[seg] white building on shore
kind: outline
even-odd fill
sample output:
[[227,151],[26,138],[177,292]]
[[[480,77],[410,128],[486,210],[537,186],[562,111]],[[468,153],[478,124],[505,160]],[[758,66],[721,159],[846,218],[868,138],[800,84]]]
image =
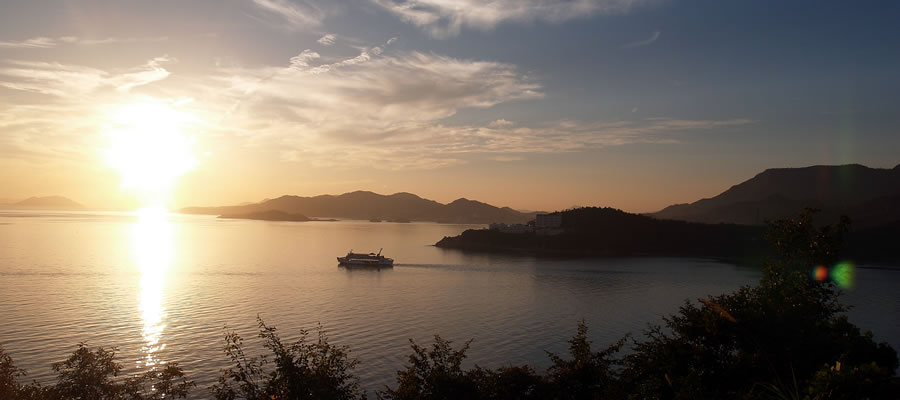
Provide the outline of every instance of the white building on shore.
[[562,221],[562,215],[557,213],[558,214],[537,214],[535,217],[535,229],[548,228],[560,228]]
[[505,233],[515,233],[520,234],[532,232],[535,230],[530,226],[522,224],[491,223],[489,226],[489,230],[497,231]]

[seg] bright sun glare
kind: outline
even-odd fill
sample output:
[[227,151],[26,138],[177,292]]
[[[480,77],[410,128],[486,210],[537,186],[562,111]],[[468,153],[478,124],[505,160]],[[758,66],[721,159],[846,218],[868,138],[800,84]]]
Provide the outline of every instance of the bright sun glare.
[[187,113],[180,111],[165,103],[144,103],[124,106],[113,112],[109,119],[108,132],[109,146],[106,150],[107,163],[120,173],[123,188],[132,191],[144,207],[165,207],[171,199],[175,185],[180,177],[195,167],[196,161],[192,149],[192,140],[185,131],[192,118]]

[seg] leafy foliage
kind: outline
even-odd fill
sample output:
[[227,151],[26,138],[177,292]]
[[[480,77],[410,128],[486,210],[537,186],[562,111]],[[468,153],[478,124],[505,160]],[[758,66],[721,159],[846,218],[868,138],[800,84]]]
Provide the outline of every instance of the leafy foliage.
[[[847,230],[850,222],[843,218],[837,225],[818,228],[811,223],[815,210],[807,210],[797,217],[771,223],[767,236],[778,252],[779,258],[766,266],[759,286],[743,287],[734,293],[701,300],[701,306],[686,301],[677,314],[664,319],[665,328],[655,325],[647,331],[647,340],[635,344],[635,353],[626,358],[626,379],[632,393],[642,398],[679,399],[694,398],[749,398],[761,395],[760,385],[767,384],[789,389],[783,382],[798,382],[800,387],[808,387],[823,366],[840,362],[847,366],[857,367],[874,363],[879,374],[869,374],[867,386],[887,385],[897,367],[896,353],[887,344],[875,344],[870,334],[862,334],[842,313],[847,310],[838,302],[839,290],[830,282],[821,283],[810,279],[807,271],[814,265],[832,265],[837,261],[841,235]],[[804,391],[814,397],[820,395],[821,384]]]
[[1,345],[0,348],[0,398],[5,399],[21,398],[22,387],[17,381],[18,378],[26,375],[25,371],[16,367],[12,359],[5,351]]
[[422,347],[411,341],[413,352],[409,357],[407,368],[398,372],[396,389],[386,388],[385,392],[379,393],[379,398],[395,400],[436,399],[572,399],[591,399],[610,396],[614,398],[622,397],[615,368],[621,361],[611,357],[623,346],[625,339],[599,352],[594,352],[591,347],[591,341],[587,339],[587,325],[581,320],[576,336],[569,340],[569,354],[573,359],[564,359],[552,353],[548,353],[553,364],[543,376],[529,366],[506,366],[493,370],[479,367],[466,371],[460,367],[471,342],[467,341],[461,349],[453,350],[451,342],[436,335],[435,340],[430,349]]
[[396,389],[387,388],[384,393],[379,394],[379,398],[398,400],[476,398],[477,389],[475,385],[462,369],[461,364],[472,340],[467,341],[461,349],[455,350],[451,347],[452,342],[435,335],[435,341],[429,350],[416,344],[411,338],[410,341],[413,352],[410,356],[407,368],[398,372],[397,381],[398,385]]
[[[351,372],[359,362],[349,358],[349,347],[330,344],[323,329],[318,327],[318,340],[314,342],[308,341],[309,331],[301,330],[300,338],[294,343],[284,344],[278,335],[276,328],[267,326],[258,316],[259,337],[263,339],[264,345],[274,356],[271,361],[265,356],[247,357],[243,349],[243,340],[236,332],[227,332],[225,336],[225,352],[231,359],[234,366],[224,370],[223,374],[210,389],[216,399],[354,399],[362,397],[359,391],[359,379]],[[272,369],[268,368],[269,364],[274,365]]]
[[159,370],[154,369],[141,374],[122,379],[118,377],[122,369],[122,365],[115,361],[116,354],[115,349],[108,350],[101,347],[93,350],[82,342],[76,351],[65,361],[53,364],[53,369],[57,374],[57,383],[51,386],[43,387],[37,384],[20,385],[15,378],[25,375],[25,371],[15,368],[10,357],[0,347],[0,399],[15,399],[54,400],[58,399],[151,400],[177,398],[185,398],[194,383],[186,380],[180,367],[175,363],[165,365]]
[[599,352],[593,352],[591,347],[592,343],[587,338],[588,327],[583,319],[578,326],[576,335],[569,340],[569,354],[574,358],[566,360],[554,354],[549,354],[553,364],[548,371],[550,381],[553,387],[554,398],[565,399],[591,399],[599,397],[606,398],[620,398],[624,396],[620,391],[617,368],[622,361],[611,357],[624,346],[626,338],[622,338],[618,342]]

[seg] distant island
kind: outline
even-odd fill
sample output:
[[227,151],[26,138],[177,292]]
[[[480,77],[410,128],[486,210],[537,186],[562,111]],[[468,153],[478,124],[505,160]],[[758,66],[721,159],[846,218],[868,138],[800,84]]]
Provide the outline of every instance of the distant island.
[[68,198],[61,196],[46,196],[42,197],[31,197],[21,201],[0,205],[0,207],[6,208],[19,209],[67,210],[84,210],[85,206]]
[[762,227],[731,224],[706,224],[669,220],[660,220],[611,208],[590,207],[574,209],[546,214],[548,216],[559,216],[557,225],[542,227],[532,222],[518,230],[514,227],[494,226],[489,229],[470,229],[455,237],[445,237],[434,245],[440,248],[495,252],[510,252],[534,255],[573,256],[657,256],[700,257],[726,259],[755,259],[763,256],[766,249],[762,236]]
[[[758,265],[773,254],[772,248],[764,239],[765,226],[730,224],[710,224],[672,220],[660,220],[648,216],[628,213],[617,209],[589,207],[561,211],[537,216],[547,218],[558,216],[559,226],[542,227],[532,222],[523,226],[492,225],[490,229],[470,229],[457,236],[443,238],[434,245],[439,248],[481,252],[514,253],[537,256],[592,257],[687,257],[716,259],[748,265]],[[841,252],[854,262],[897,264],[900,260],[900,254],[896,250],[896,241],[900,236],[900,222],[894,222],[877,227],[851,231],[847,237]]]
[[219,207],[190,207],[181,209],[180,212],[190,214],[221,215],[242,215],[277,211],[288,215],[297,214],[313,217],[340,218],[364,220],[381,220],[395,222],[424,221],[446,223],[488,224],[493,222],[514,223],[524,223],[534,218],[535,213],[523,213],[507,207],[498,207],[478,201],[461,198],[447,204],[425,199],[410,193],[396,193],[388,196],[366,191],[357,191],[338,195],[324,195],[312,197],[292,196],[288,195],[251,204]]
[[296,214],[288,213],[276,210],[266,210],[268,211],[246,213],[242,214],[225,214],[218,216],[218,218],[227,219],[243,219],[254,220],[277,221],[291,221],[295,222],[318,221],[334,221],[334,219],[313,219],[301,214]]

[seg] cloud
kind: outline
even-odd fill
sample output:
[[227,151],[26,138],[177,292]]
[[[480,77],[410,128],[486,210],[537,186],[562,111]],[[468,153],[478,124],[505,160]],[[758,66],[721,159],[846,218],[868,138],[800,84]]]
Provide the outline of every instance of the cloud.
[[170,75],[169,71],[162,67],[163,63],[175,62],[175,60],[167,55],[149,60],[145,65],[134,72],[125,73],[117,76],[111,79],[112,84],[116,86],[116,90],[120,92],[126,92],[135,87],[144,85],[165,79]]
[[318,7],[308,2],[303,4],[286,0],[252,0],[255,5],[269,13],[277,15],[287,22],[292,29],[301,29],[318,26],[325,17],[325,13]]
[[459,59],[432,54],[409,52],[393,55],[384,54],[384,47],[378,46],[361,50],[359,56],[336,60],[330,63],[314,64],[319,58],[316,53],[306,50],[291,59],[289,65],[283,68],[223,69],[217,80],[230,86],[235,99],[241,102],[240,112],[261,113],[281,118],[290,117],[290,122],[315,127],[317,132],[354,138],[383,137],[402,125],[424,121],[434,121],[454,115],[459,109],[488,107],[503,102],[519,99],[541,98],[540,86],[510,64]]
[[49,48],[57,46],[57,42],[55,39],[46,37],[36,37],[22,41],[0,41],[0,48]]
[[[143,93],[189,109],[202,126],[196,130],[214,141],[217,147],[243,147],[274,162],[298,163],[308,167],[331,168],[372,168],[393,170],[445,168],[480,160],[515,161],[536,153],[567,153],[635,143],[678,143],[688,134],[750,124],[749,120],[694,120],[661,118],[619,121],[581,121],[515,122],[500,118],[482,125],[451,122],[448,118],[472,109],[485,109],[510,102],[540,100],[543,96],[541,84],[514,64],[458,58],[438,54],[392,50],[393,38],[380,45],[360,49],[358,55],[341,58],[307,49],[283,61],[281,65],[242,66],[231,63],[202,71],[172,73],[165,67],[174,60],[166,56],[150,59],[131,68],[113,69],[40,61],[0,61],[0,89],[13,94],[0,98],[0,153],[16,159],[42,160],[82,158],[96,148],[103,104],[140,101]],[[190,104],[177,99],[194,98]],[[30,92],[53,96],[32,96]]]
[[633,42],[623,45],[623,48],[632,48],[644,46],[649,45],[655,42],[660,36],[661,32],[659,31],[654,31],[648,39]]
[[[431,53],[388,51],[386,45],[362,48],[357,56],[337,59],[306,49],[280,67],[222,68],[210,76],[209,90],[215,97],[231,99],[237,106],[228,109],[220,134],[243,138],[245,145],[271,152],[281,161],[322,168],[370,168],[394,170],[446,168],[479,159],[513,161],[534,153],[565,153],[638,143],[679,143],[687,134],[751,124],[750,120],[738,119],[724,120],[650,119],[586,122],[569,120],[524,124],[499,118],[484,125],[448,124],[446,119],[468,109],[488,108],[498,104],[543,98],[541,85],[513,64],[455,58]],[[213,95],[198,94],[198,104]]]
[[490,30],[499,24],[506,22],[529,22],[534,21],[559,22],[596,15],[626,14],[634,8],[657,0],[499,0],[492,1],[472,0],[371,0],[376,4],[397,15],[406,21],[424,29],[434,36],[441,38],[458,35],[462,27],[484,30]]
[[318,43],[325,46],[329,46],[334,44],[336,40],[336,35],[332,34],[326,34],[317,40]]
[[90,67],[51,62],[31,61],[9,61],[4,65],[0,65],[0,87],[16,90],[70,98],[87,95],[105,88],[111,88],[121,92],[126,92],[134,88],[164,79],[169,76],[169,72],[161,65],[165,63],[175,61],[167,56],[153,58],[143,65],[134,68],[112,72]]
[[133,38],[119,38],[111,37],[100,39],[92,39],[82,38],[75,36],[64,36],[59,38],[37,37],[19,41],[0,41],[0,48],[40,49],[55,48],[65,44],[74,45],[84,45],[82,46],[132,42],[143,41],[158,41],[167,39],[166,37],[148,38],[143,39]]
[[399,127],[392,135],[376,143],[349,142],[336,145],[325,142],[310,146],[309,140],[291,142],[296,148],[282,151],[282,161],[299,162],[322,168],[353,168],[360,167],[392,170],[411,169],[432,169],[464,164],[474,159],[480,158],[497,161],[523,161],[525,154],[542,154],[576,152],[607,147],[641,143],[650,144],[678,144],[682,135],[716,128],[731,127],[749,124],[754,121],[744,119],[722,120],[694,120],[648,119],[634,121],[590,122],[562,121],[535,127],[504,128],[469,126],[451,126],[423,123]]
[[302,51],[299,55],[295,56],[290,59],[290,67],[298,69],[302,69],[310,66],[310,62],[321,57],[318,53],[308,49]]
[[521,161],[525,159],[525,157],[521,156],[496,156],[491,158],[492,160],[500,162],[506,162]]

